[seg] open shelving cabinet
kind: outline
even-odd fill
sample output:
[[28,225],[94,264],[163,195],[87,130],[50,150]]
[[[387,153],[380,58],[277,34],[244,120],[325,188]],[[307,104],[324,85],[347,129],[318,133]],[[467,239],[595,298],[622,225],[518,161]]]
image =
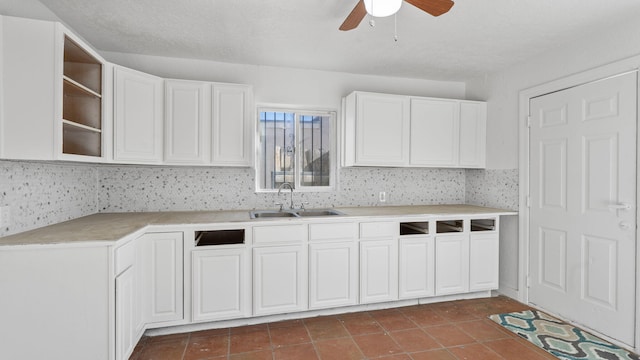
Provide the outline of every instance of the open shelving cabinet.
[[62,153],[66,154],[102,157],[102,91],[103,64],[65,34],[64,40],[63,79],[62,130]]

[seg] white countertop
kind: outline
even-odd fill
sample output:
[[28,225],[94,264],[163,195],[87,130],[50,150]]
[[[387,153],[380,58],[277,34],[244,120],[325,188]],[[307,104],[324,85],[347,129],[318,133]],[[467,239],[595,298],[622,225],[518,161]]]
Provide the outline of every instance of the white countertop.
[[[99,213],[5,237],[0,238],[0,246],[35,245],[41,245],[83,242],[115,242],[150,225],[163,226],[172,226],[227,223],[232,222],[268,222],[276,219],[250,219],[249,210],[234,210],[230,211],[202,211],[123,213]],[[463,216],[486,215],[514,215],[518,213],[510,210],[460,204],[453,205],[392,206],[336,208],[345,214],[321,219],[342,219],[352,217],[372,217],[425,216],[443,216],[458,215]],[[301,218],[289,218],[290,222],[303,219]],[[308,221],[316,218],[303,218]]]

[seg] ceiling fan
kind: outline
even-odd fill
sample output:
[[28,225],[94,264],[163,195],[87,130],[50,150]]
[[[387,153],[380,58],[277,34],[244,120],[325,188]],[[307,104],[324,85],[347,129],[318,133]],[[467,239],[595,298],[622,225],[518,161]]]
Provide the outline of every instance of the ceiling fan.
[[[359,25],[367,13],[377,16],[370,11],[374,5],[372,5],[374,0],[359,0],[354,8],[342,24],[339,29],[343,31],[346,31],[354,29]],[[454,4],[453,0],[404,0],[408,3],[434,16],[439,16],[449,11]],[[402,0],[396,0],[397,4],[396,8],[389,13],[379,16],[387,16],[393,14],[398,11],[400,5]]]

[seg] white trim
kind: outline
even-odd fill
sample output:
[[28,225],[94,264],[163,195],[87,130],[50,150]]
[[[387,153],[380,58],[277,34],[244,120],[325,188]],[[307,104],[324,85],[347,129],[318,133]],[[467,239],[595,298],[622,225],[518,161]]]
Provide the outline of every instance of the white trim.
[[[521,91],[519,95],[519,183],[519,249],[518,284],[517,299],[522,302],[528,304],[528,289],[526,285],[526,280],[529,273],[529,209],[526,205],[526,200],[529,195],[529,129],[527,125],[527,118],[529,114],[529,99],[542,95],[619,75],[640,70],[640,56],[635,56],[595,68],[544,83]],[[636,353],[640,351],[640,266],[636,266],[635,348]],[[640,151],[635,162],[637,167],[636,179],[640,170]],[[636,245],[636,259],[640,259],[640,247]],[[640,232],[636,228],[636,241],[640,236]],[[640,201],[638,190],[636,190],[637,201]],[[640,223],[640,217],[638,212],[636,221]],[[638,133],[637,144],[640,140],[640,133]],[[638,103],[640,101],[640,90],[639,95]]]

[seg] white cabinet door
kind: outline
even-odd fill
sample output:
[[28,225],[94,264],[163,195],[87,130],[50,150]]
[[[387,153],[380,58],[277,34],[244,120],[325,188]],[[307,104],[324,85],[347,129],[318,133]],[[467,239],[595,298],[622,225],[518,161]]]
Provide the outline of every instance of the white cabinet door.
[[248,264],[246,248],[232,248],[232,249],[198,250],[192,251],[192,265],[193,321],[208,321],[246,317],[250,315],[250,284],[251,278]]
[[307,306],[307,272],[306,245],[288,245],[290,246],[257,247],[253,249],[253,315],[262,315],[284,313],[306,310]]
[[142,236],[138,239],[143,256],[142,271],[143,309],[146,324],[183,320],[183,235],[180,231],[175,233],[149,233]]
[[404,96],[356,92],[347,97],[347,107],[355,107],[355,112],[349,111],[355,118],[345,119],[353,124],[347,124],[346,147],[355,147],[355,156],[354,163],[349,165],[372,166],[399,166],[408,164],[409,156],[409,98]]
[[486,141],[486,114],[487,110],[486,103],[482,102],[460,102],[459,156],[459,166],[464,167],[483,168],[485,165]]
[[357,265],[358,253],[356,242],[351,241],[347,242],[325,243],[314,243],[309,245],[310,253],[309,294],[310,292],[309,307],[315,309],[351,305],[355,305],[357,301],[358,282],[357,281],[358,269]]
[[116,65],[114,72],[114,160],[122,162],[145,163],[157,163],[162,161],[162,152],[163,96],[162,89],[163,79],[144,73],[122,67]]
[[497,233],[477,234],[470,234],[470,248],[469,253],[470,259],[469,263],[470,269],[469,291],[493,290],[499,288],[499,237]]
[[436,236],[435,241],[436,271],[436,295],[444,295],[462,293],[468,292],[469,288],[469,236],[466,234],[458,234],[454,235],[446,235]]
[[132,352],[137,341],[136,337],[135,310],[135,302],[136,296],[135,287],[135,267],[130,267],[115,278],[115,290],[116,296],[115,305],[116,319],[115,323],[116,329],[116,337],[115,341],[116,349],[116,359],[128,359]]
[[397,244],[396,239],[387,239],[389,240],[360,241],[360,303],[367,303],[379,302],[396,300],[398,297],[398,267]]
[[418,237],[404,238],[399,240],[399,298],[404,299],[425,297],[434,295],[435,270],[434,239],[430,236]]
[[244,85],[222,84],[214,84],[212,92],[212,112],[213,116],[212,129],[212,161],[213,165],[232,166],[250,166],[252,159],[252,143],[253,134],[251,104],[251,87]]
[[208,83],[194,81],[172,80],[165,80],[165,162],[172,163],[203,164],[208,160],[208,146],[210,119],[207,96],[210,87]]
[[453,100],[444,100],[411,98],[411,157],[410,161],[411,165],[442,166],[456,166],[458,158],[459,129],[458,112],[458,102]]

